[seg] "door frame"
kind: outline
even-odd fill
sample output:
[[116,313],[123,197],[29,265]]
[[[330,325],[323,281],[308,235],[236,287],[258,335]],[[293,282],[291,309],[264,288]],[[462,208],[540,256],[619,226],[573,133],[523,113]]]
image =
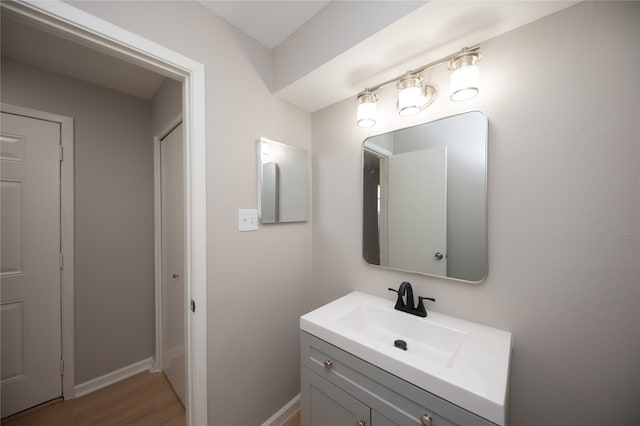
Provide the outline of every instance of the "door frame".
[[74,347],[74,122],[74,118],[5,103],[0,103],[0,110],[7,113],[56,123],[60,124],[60,144],[62,148],[60,171],[60,226],[61,252],[62,256],[60,273],[61,297],[61,357],[63,362],[61,374],[62,396],[66,399],[75,398],[75,370]]
[[186,356],[187,370],[187,402],[186,413],[187,425],[200,425],[208,423],[207,410],[207,340],[206,295],[207,272],[206,263],[206,196],[205,131],[205,74],[204,65],[151,41],[61,1],[43,2],[32,0],[17,0],[13,2],[1,2],[2,13],[11,13],[40,27],[86,45],[94,49],[120,58],[158,73],[183,82],[183,105],[185,156],[185,283],[187,290],[187,301],[193,302],[196,309],[187,316]]

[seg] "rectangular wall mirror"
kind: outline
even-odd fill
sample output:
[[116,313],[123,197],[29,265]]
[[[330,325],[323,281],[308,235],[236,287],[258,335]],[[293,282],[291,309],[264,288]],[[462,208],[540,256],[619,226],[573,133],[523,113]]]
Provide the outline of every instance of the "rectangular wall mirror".
[[423,124],[367,138],[362,145],[363,171],[363,257],[370,264],[397,270],[472,282],[480,282],[486,277],[488,268],[487,239],[487,168],[488,120],[482,112],[472,111]]
[[308,152],[306,150],[264,138],[258,140],[258,205],[260,221],[264,224],[307,221],[309,216],[309,181]]

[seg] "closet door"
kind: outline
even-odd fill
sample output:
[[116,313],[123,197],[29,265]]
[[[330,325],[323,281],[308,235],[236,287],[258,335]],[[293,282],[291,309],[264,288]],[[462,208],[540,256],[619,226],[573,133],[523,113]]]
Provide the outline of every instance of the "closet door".
[[181,124],[169,134],[160,142],[161,193],[162,283],[163,370],[168,379],[182,403],[185,405],[186,383],[185,345],[186,327],[186,297],[184,280],[184,207],[183,156],[183,125]]
[[1,318],[1,417],[7,416],[61,396],[62,392],[61,367],[61,291],[60,158],[60,124],[2,112],[0,150],[1,261],[0,272]]

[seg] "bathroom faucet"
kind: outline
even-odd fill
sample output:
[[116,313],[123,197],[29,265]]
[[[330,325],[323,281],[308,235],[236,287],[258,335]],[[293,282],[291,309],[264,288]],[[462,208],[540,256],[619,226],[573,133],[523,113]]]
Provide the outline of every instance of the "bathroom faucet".
[[435,298],[418,296],[419,301],[417,307],[414,307],[414,297],[412,287],[409,282],[402,282],[397,290],[390,288],[388,290],[398,293],[398,297],[394,309],[414,315],[425,317],[427,316],[427,312],[424,306],[423,300],[429,300],[435,303]]

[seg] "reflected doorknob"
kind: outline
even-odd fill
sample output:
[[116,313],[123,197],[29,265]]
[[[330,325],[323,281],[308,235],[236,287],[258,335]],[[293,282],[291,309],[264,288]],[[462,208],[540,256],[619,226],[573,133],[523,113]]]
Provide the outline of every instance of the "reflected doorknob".
[[172,279],[177,279],[179,276],[180,275],[175,273],[171,275]]
[[444,256],[442,253],[438,252],[436,254],[435,252],[434,258],[438,260],[442,260]]

